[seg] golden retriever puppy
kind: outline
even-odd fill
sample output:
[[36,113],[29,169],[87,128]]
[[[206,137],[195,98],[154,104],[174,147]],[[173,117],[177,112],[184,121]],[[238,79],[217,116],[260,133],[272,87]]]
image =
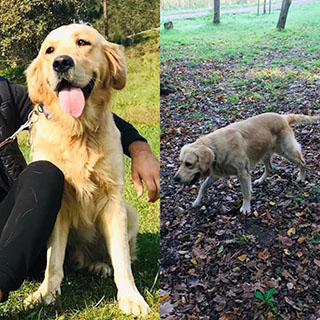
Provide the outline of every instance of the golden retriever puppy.
[[111,272],[104,259],[107,255],[103,248],[107,248],[113,266],[115,282],[118,290],[117,296],[121,310],[136,315],[147,315],[149,307],[135,286],[131,268],[130,256],[134,255],[135,243],[138,230],[138,217],[136,212],[125,203],[122,197],[124,182],[123,154],[120,139],[120,134],[114,123],[110,105],[111,93],[113,89],[123,89],[126,81],[126,67],[124,57],[118,46],[107,41],[94,29],[85,25],[74,24],[63,26],[51,32],[44,41],[38,55],[26,71],[29,94],[32,101],[37,104],[43,104],[44,108],[36,109],[34,117],[38,117],[32,127],[31,144],[31,161],[49,160],[63,171],[66,183],[62,204],[53,232],[48,242],[47,263],[44,280],[39,289],[25,300],[25,306],[42,301],[47,304],[53,303],[60,292],[60,286],[63,276],[63,267],[67,242],[72,250],[71,255],[79,267],[86,267],[104,276]]
[[262,160],[265,166],[265,170],[262,176],[253,183],[260,184],[265,180],[272,170],[271,161],[273,154],[277,154],[286,158],[299,166],[300,171],[297,180],[304,181],[306,173],[305,162],[301,152],[301,148],[295,138],[292,130],[289,124],[296,123],[308,123],[315,122],[320,120],[320,116],[310,116],[290,114],[286,115],[281,115],[274,113],[265,113],[246,120],[234,123],[224,128],[219,129],[212,133],[202,137],[193,143],[185,145],[181,150],[180,157],[180,166],[174,178],[177,182],[193,184],[200,177],[206,178],[200,189],[197,199],[193,203],[193,207],[200,206],[202,198],[212,183],[214,177],[223,177],[233,175],[237,176],[239,180],[243,196],[243,202],[239,212],[250,213],[251,185],[250,171],[258,162]]

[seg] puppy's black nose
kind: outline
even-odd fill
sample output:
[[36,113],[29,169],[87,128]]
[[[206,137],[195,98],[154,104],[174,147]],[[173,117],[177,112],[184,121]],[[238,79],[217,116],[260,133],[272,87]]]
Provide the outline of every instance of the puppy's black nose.
[[180,183],[181,181],[181,180],[180,176],[176,175],[175,174],[174,179],[175,181]]
[[56,72],[63,73],[67,71],[74,66],[74,62],[72,58],[70,56],[66,55],[62,55],[55,58],[52,65],[53,68]]

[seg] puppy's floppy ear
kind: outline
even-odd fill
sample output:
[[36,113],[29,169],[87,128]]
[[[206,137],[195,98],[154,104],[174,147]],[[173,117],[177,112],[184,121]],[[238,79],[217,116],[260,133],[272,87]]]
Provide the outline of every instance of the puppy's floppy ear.
[[38,57],[34,59],[25,72],[27,80],[29,97],[30,97],[31,101],[36,104],[39,103],[45,103],[45,89],[44,78],[42,69],[40,65],[40,58]]
[[125,86],[126,82],[126,65],[125,58],[124,54],[120,48],[120,46],[106,41],[105,42],[103,46],[105,54],[109,64],[109,67],[112,79],[112,85],[114,89],[120,90]]
[[215,156],[213,152],[209,147],[204,146],[200,146],[196,149],[196,153],[199,159],[199,167],[201,171],[201,173],[208,173],[208,170],[209,172],[211,166],[213,163]]

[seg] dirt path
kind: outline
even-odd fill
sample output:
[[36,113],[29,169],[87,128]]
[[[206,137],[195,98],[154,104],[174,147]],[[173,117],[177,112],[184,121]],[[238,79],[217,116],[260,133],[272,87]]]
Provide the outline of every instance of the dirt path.
[[[165,19],[166,20],[183,19],[197,17],[205,16],[210,14],[211,13],[207,10],[199,12],[191,12],[179,14],[175,14],[161,15],[161,20]],[[234,8],[221,10],[221,14],[230,13],[243,13],[252,12],[257,10],[257,6],[249,6],[251,7],[238,8]],[[319,0],[296,0],[292,2],[292,6],[297,6],[303,4],[307,4],[317,2],[319,2]],[[281,2],[277,3],[272,4],[272,10],[279,10],[281,7]],[[262,10],[262,5],[260,11],[261,12]]]

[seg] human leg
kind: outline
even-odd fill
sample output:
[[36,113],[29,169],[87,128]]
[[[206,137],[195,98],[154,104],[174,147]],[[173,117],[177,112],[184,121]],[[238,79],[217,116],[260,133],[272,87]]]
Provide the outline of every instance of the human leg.
[[45,246],[54,226],[57,214],[60,208],[63,191],[64,179],[62,172],[50,162],[44,161],[37,161],[27,166],[18,179],[12,187],[7,196],[0,205],[0,228],[1,232],[0,241],[0,287],[5,299],[10,291],[18,289],[31,270],[41,252]]

